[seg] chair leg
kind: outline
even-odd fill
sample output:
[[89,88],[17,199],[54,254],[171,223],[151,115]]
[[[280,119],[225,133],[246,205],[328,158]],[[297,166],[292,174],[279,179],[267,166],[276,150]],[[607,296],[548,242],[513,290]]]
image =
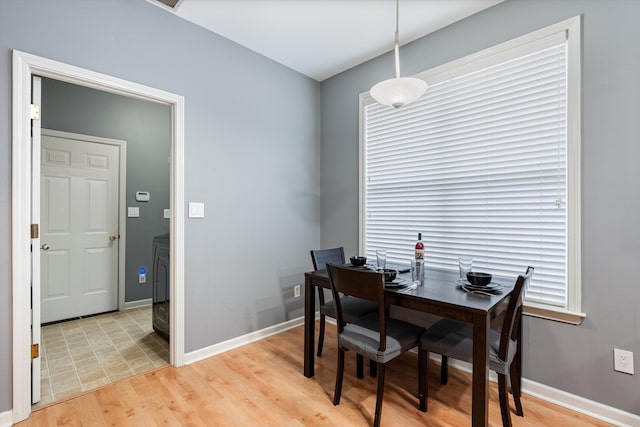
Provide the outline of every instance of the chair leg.
[[441,358],[441,381],[440,379],[441,384],[446,385],[448,382],[448,357],[443,355]]
[[384,387],[385,371],[385,364],[381,363],[379,368],[378,377],[377,393],[374,423],[374,427],[379,427],[380,425],[382,404],[383,400]]
[[356,358],[356,362],[357,378],[363,378],[364,376],[364,359],[362,355],[357,353]]
[[325,315],[320,315],[319,335],[318,340],[317,356],[321,358],[323,347],[324,338],[325,330]]
[[424,412],[428,411],[427,410],[428,384],[428,366],[429,352],[419,348],[418,374],[419,380],[419,392],[418,390],[419,398],[419,409]]
[[370,363],[369,368],[370,366],[370,376],[372,377],[376,377],[377,373],[377,362],[373,360],[370,360],[369,363]]
[[509,404],[508,399],[508,394],[506,376],[502,374],[498,374],[498,379],[499,397],[501,413],[502,417],[503,427],[511,427],[511,421]]
[[510,374],[511,390],[513,397],[516,409],[516,414],[521,417],[524,416],[520,396],[521,398],[521,385],[520,374],[518,371],[518,367],[512,364],[510,368]]
[[338,405],[340,401],[343,379],[344,369],[344,365],[345,353],[343,349],[339,348],[338,351],[337,365],[336,376],[336,381],[334,393],[334,397],[333,404]]
[[520,317],[517,326],[517,335],[518,337],[516,349],[516,354],[510,366],[510,376],[512,392],[516,409],[516,413],[519,417],[524,415],[520,398],[521,396],[522,368],[522,327],[523,323]]

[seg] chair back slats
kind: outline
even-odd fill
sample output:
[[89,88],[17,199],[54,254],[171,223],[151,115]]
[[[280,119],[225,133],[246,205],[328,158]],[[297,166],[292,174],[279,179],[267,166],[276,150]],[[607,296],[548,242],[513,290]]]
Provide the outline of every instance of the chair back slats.
[[314,270],[325,270],[328,263],[340,264],[341,265],[345,263],[344,251],[343,247],[339,247],[335,248],[316,250],[311,250],[310,252],[313,264]]
[[533,273],[533,267],[529,267],[524,275],[519,275],[513,290],[510,295],[509,300],[501,330],[501,336],[498,355],[501,360],[506,360],[508,354],[510,342],[512,338],[516,338],[522,311],[523,297],[523,291],[528,285]]
[[385,351],[386,347],[386,327],[385,318],[386,312],[384,300],[384,275],[378,272],[354,269],[335,264],[329,263],[327,267],[328,274],[334,301],[339,334],[343,331],[345,323],[343,317],[340,302],[339,293],[371,301],[377,302],[378,306],[380,339],[380,351]]
[[[329,263],[344,264],[345,262],[343,247],[336,247],[336,248],[316,250],[310,250],[310,254],[312,259],[313,265],[315,271],[326,269],[326,264]],[[325,304],[325,296],[322,288],[318,287],[318,299],[321,306]]]

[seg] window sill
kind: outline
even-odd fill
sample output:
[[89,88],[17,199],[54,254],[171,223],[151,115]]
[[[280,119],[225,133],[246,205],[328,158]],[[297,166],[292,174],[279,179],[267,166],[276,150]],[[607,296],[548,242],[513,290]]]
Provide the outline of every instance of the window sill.
[[529,302],[525,302],[523,306],[523,315],[561,322],[576,325],[580,325],[586,316],[585,313],[574,312],[558,308],[554,308],[540,304]]

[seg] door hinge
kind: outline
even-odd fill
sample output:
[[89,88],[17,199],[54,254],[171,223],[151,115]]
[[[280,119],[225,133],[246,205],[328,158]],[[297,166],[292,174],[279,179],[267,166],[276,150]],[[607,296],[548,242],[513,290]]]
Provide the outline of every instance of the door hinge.
[[34,239],[39,237],[39,228],[38,224],[31,224],[30,229],[30,234],[32,239]]
[[32,344],[31,349],[31,358],[32,360],[39,357],[39,344]]
[[31,120],[40,120],[40,106],[36,104],[31,104],[31,111],[30,116]]

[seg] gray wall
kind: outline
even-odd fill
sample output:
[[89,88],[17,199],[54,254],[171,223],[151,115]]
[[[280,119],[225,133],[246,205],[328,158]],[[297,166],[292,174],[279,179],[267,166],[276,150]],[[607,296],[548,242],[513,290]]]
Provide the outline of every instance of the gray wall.
[[[42,127],[50,129],[127,141],[126,196],[126,206],[120,206],[126,211],[126,207],[140,207],[140,218],[126,218],[126,240],[120,240],[126,249],[125,286],[125,302],[135,301],[152,297],[152,240],[154,236],[169,232],[169,219],[163,219],[163,210],[169,208],[170,177],[171,113],[169,106],[104,92],[55,80],[44,78],[42,84]],[[135,191],[148,191],[151,197],[149,202],[136,202]],[[148,279],[145,284],[138,284],[139,267],[146,267]]]
[[0,0],[0,228],[0,413],[11,409],[11,284],[10,280],[11,146],[11,48],[20,50],[185,96],[185,202],[198,201],[206,204],[204,219],[187,219],[185,223],[185,345],[188,352],[300,316],[303,312],[302,299],[292,300],[292,285],[303,281],[303,272],[310,269],[309,249],[319,246],[319,160],[320,88],[317,82],[141,0],[67,0],[60,2],[45,0]]
[[[402,74],[411,75],[577,15],[583,14],[582,195],[582,306],[588,317],[581,326],[574,326],[533,318],[525,318],[524,375],[528,379],[640,415],[640,358],[640,295],[637,276],[637,263],[640,258],[640,229],[637,224],[640,214],[639,169],[640,141],[640,26],[636,25],[640,14],[640,2],[636,0],[507,0],[507,1],[401,48]],[[358,95],[379,81],[391,77],[393,72],[393,57],[387,54],[322,82],[321,207],[321,243],[324,248],[344,244],[346,253],[356,253],[358,246]],[[630,350],[635,353],[636,376],[613,372],[613,347]]]
[[[324,82],[321,87],[315,82],[141,0],[67,0],[63,2],[28,0],[0,0],[0,229],[0,412],[11,409],[11,286],[10,282],[11,118],[11,49],[17,49],[183,95],[186,99],[185,200],[206,202],[206,218],[185,221],[186,351],[192,351],[302,314],[301,300],[291,301],[290,285],[302,281],[302,272],[309,269],[308,249],[343,244],[347,253],[357,252],[357,220],[358,94],[393,73],[392,56],[382,56]],[[401,55],[403,74],[415,73],[579,14],[584,17],[583,94],[583,309],[589,315],[581,327],[528,318],[525,323],[525,377],[638,415],[640,378],[612,371],[612,347],[624,348],[640,355],[640,299],[635,272],[640,253],[637,219],[640,212],[639,182],[640,96],[640,28],[635,24],[640,12],[640,2],[633,0],[509,0],[402,48]],[[318,148],[321,123],[322,145]]]

